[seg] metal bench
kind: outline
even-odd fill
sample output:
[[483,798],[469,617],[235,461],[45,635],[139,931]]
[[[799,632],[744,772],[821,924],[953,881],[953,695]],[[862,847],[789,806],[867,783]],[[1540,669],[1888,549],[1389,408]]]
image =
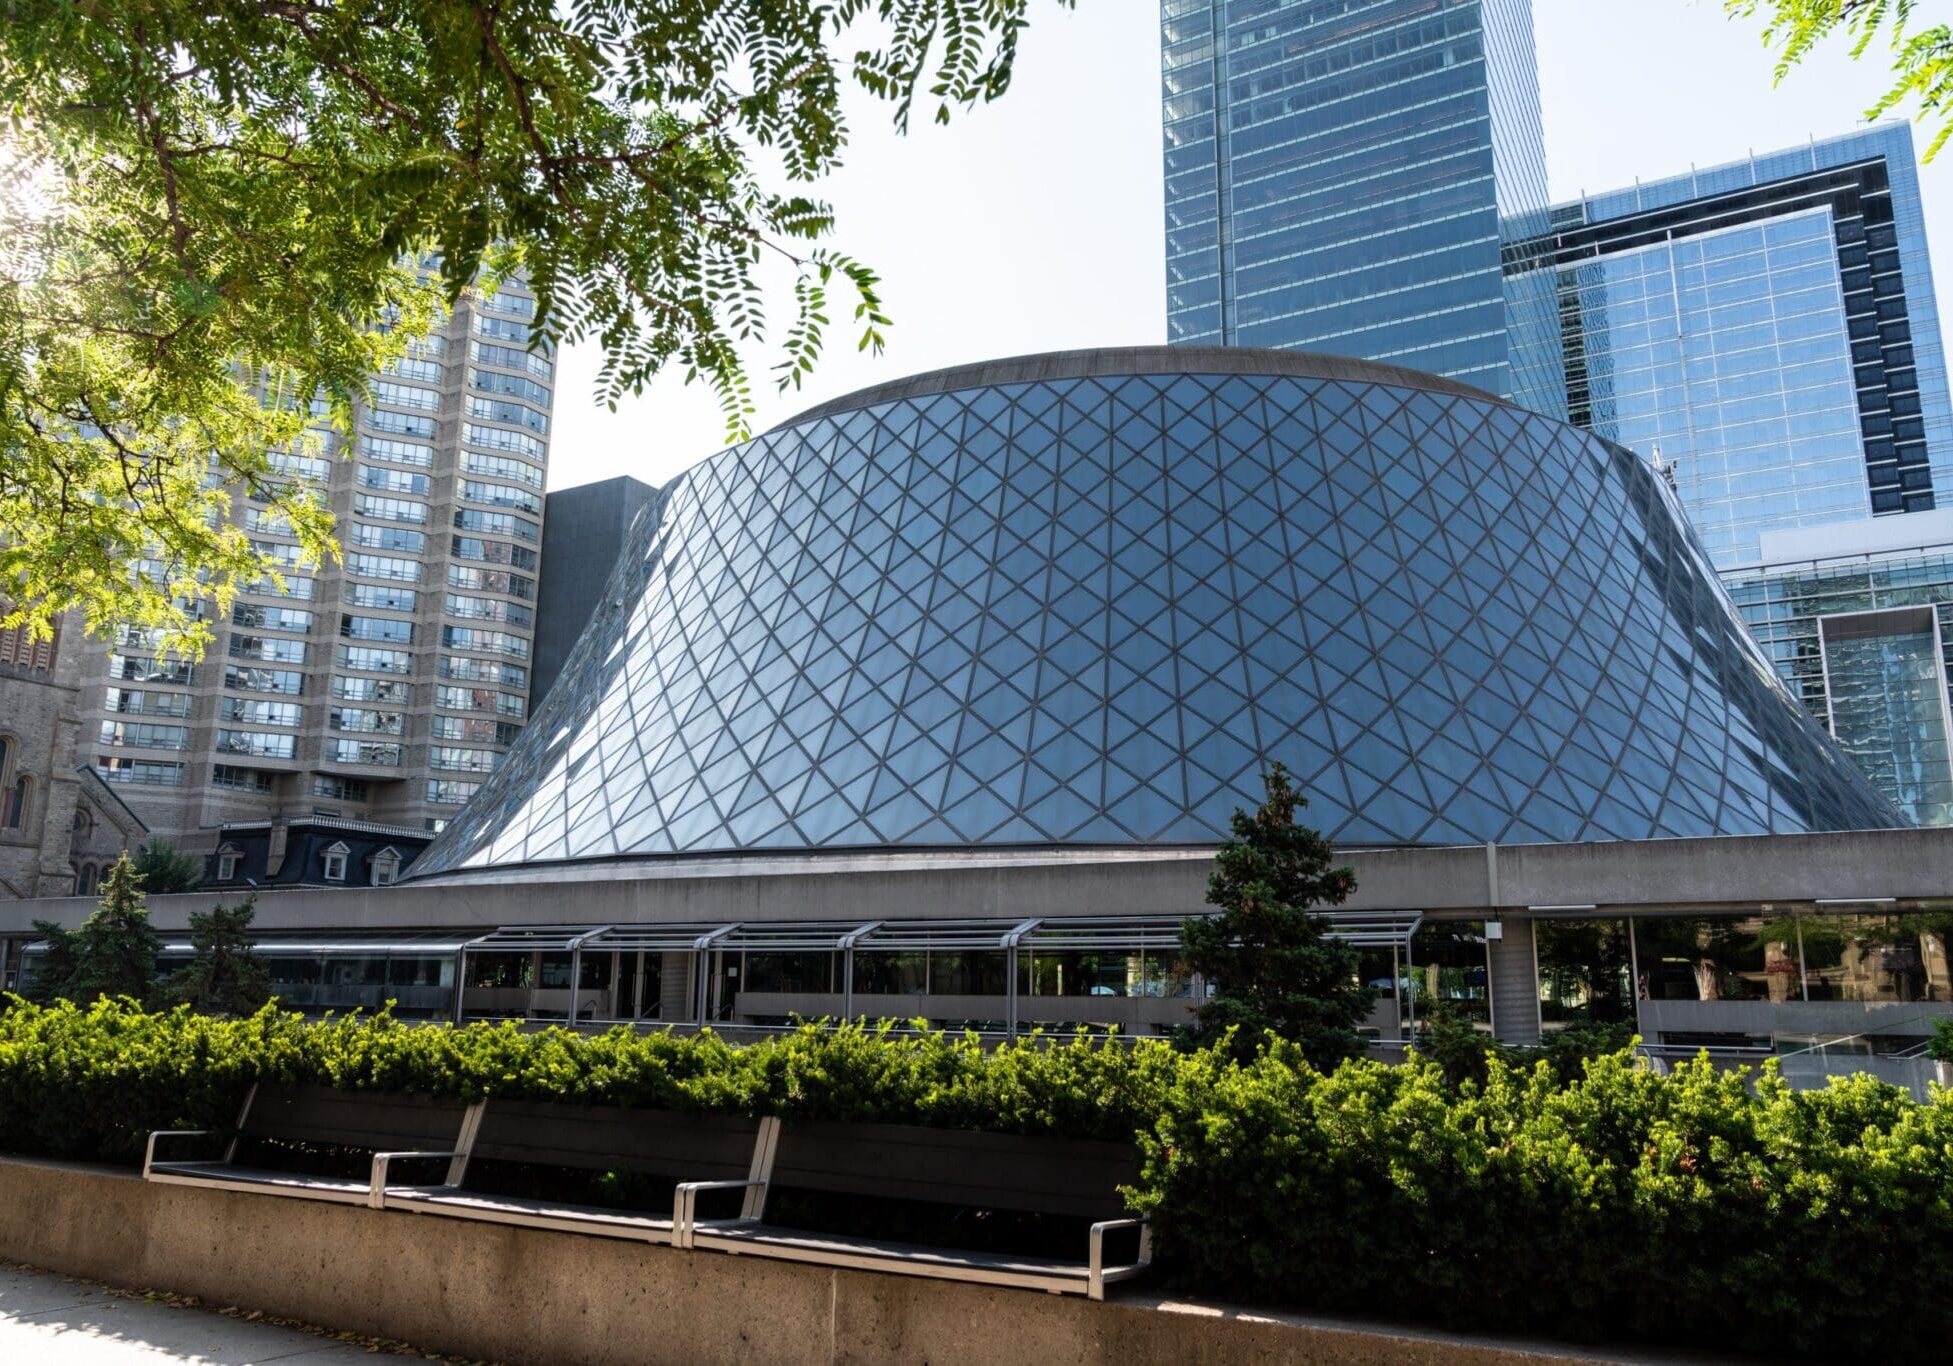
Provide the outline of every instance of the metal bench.
[[386,1173],[393,1162],[414,1154],[382,1153],[377,1156],[374,1181],[384,1208],[670,1244],[673,1240],[673,1219],[634,1211],[493,1193],[469,1188],[469,1164],[490,1161],[601,1172],[627,1170],[673,1177],[692,1176],[748,1188],[742,1212],[756,1217],[764,1188],[746,1184],[768,1163],[779,1127],[778,1120],[498,1099],[487,1101],[444,1185],[434,1186],[390,1185]]
[[[1138,1275],[1151,1264],[1150,1231],[1144,1220],[1126,1217],[1118,1186],[1137,1180],[1137,1158],[1131,1143],[936,1130],[917,1127],[820,1121],[791,1123],[782,1128],[769,1166],[744,1180],[692,1181],[679,1186],[675,1212],[677,1246],[815,1262],[884,1272],[983,1282],[1104,1298],[1105,1286]],[[763,1222],[766,1196],[778,1187],[855,1196],[891,1197],[984,1209],[1065,1215],[1092,1219],[1083,1263],[955,1250],[788,1229]],[[700,1192],[742,1187],[759,1194],[758,1206],[736,1220],[703,1221],[695,1213]],[[1116,1229],[1138,1229],[1138,1257],[1127,1265],[1105,1266],[1105,1235]]]
[[[355,1151],[370,1155],[411,1147],[424,1156],[457,1159],[466,1127],[477,1111],[462,1101],[398,1093],[259,1083],[248,1093],[234,1129],[157,1131],[148,1135],[142,1174],[148,1181],[222,1188],[373,1206],[379,1205],[378,1160],[365,1178],[319,1175],[236,1162],[240,1145],[246,1139]],[[159,1143],[178,1150],[190,1138],[225,1140],[220,1160],[160,1160]]]

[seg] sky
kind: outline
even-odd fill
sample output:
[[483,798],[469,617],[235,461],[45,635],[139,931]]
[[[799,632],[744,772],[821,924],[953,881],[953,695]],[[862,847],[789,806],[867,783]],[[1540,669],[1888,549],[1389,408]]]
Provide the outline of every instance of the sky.
[[[1001,101],[937,126],[919,119],[907,138],[893,134],[882,108],[862,98],[851,105],[848,164],[815,190],[838,211],[837,245],[878,270],[894,325],[880,357],[859,353],[845,328],[834,326],[821,365],[800,390],[776,393],[768,373],[776,353],[751,353],[761,432],[807,407],[871,384],[963,362],[1076,347],[1157,344],[1165,335],[1157,0],[1078,0],[1077,11],[1035,7],[1011,89]],[[1729,21],[1716,0],[1533,0],[1551,195],[1557,202],[1850,130],[1884,87],[1878,51],[1854,64],[1836,42],[1775,87],[1756,21]],[[566,347],[560,363],[548,487],[561,489],[622,474],[659,484],[726,445],[724,419],[709,391],[668,376],[611,412],[592,398],[600,356],[595,346]],[[1953,148],[1920,175],[1931,252],[1945,282],[1953,276]]]

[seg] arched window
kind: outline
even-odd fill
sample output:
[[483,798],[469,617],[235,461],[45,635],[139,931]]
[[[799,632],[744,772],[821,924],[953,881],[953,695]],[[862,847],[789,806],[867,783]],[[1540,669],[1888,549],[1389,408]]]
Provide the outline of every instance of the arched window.
[[25,825],[31,789],[31,779],[24,775],[17,778],[5,791],[4,802],[0,802],[0,828],[19,829]]

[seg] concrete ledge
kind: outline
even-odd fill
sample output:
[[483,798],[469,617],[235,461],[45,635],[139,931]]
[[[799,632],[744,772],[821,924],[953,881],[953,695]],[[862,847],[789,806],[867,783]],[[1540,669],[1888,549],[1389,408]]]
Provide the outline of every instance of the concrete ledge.
[[0,1258],[127,1287],[164,1290],[442,1351],[510,1363],[876,1363],[1119,1362],[1122,1366],[1198,1362],[1316,1362],[1347,1366],[1514,1366],[1551,1361],[1654,1361],[1640,1354],[1588,1353],[1546,1344],[1475,1340],[1128,1296],[1106,1302],[810,1266],[285,1198],[147,1183],[120,1169],[0,1159]]

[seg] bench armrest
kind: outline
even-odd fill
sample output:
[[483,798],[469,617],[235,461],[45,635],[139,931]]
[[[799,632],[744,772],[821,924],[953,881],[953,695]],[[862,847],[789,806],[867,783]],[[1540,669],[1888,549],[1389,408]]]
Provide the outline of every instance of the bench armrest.
[[213,1136],[228,1133],[228,1130],[167,1130],[150,1132],[146,1141],[143,1164],[143,1176],[147,1178],[155,1159],[155,1151],[158,1139],[193,1136]]
[[[1104,1285],[1137,1275],[1151,1265],[1151,1234],[1149,1217],[1138,1217],[1095,1222],[1091,1227],[1089,1240],[1088,1293],[1091,1300],[1104,1300]],[[1107,1269],[1104,1264],[1104,1240],[1106,1232],[1126,1228],[1137,1228],[1141,1231],[1137,1260],[1128,1266]]]
[[763,1179],[730,1179],[679,1183],[675,1190],[673,1210],[673,1247],[678,1248],[691,1248],[693,1231],[696,1225],[696,1197],[700,1191],[734,1189],[758,1189],[762,1202],[769,1182]]
[[468,1154],[457,1150],[427,1151],[415,1150],[377,1152],[373,1154],[368,1201],[369,1207],[377,1209],[384,1207],[384,1196],[387,1185],[387,1172],[392,1161],[419,1158],[433,1159],[442,1158],[454,1159]]

